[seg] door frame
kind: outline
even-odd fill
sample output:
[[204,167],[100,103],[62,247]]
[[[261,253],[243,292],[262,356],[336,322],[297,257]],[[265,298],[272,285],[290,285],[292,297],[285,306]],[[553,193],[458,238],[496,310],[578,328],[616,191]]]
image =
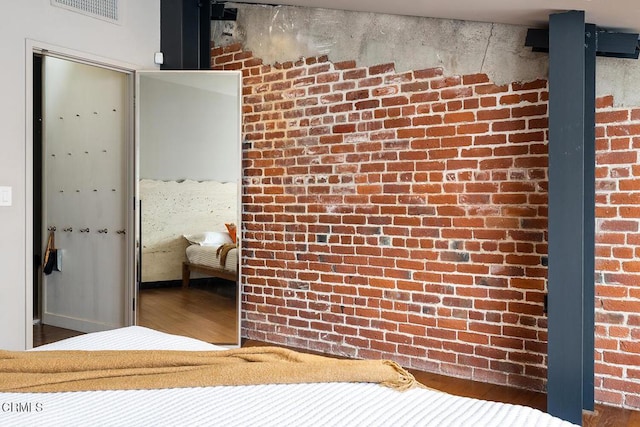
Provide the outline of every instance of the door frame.
[[[136,321],[135,304],[137,289],[135,269],[136,261],[135,241],[136,196],[135,187],[137,142],[135,138],[134,119],[135,89],[135,71],[143,68],[140,66],[62,47],[26,38],[25,61],[25,111],[26,115],[25,166],[26,171],[25,182],[25,216],[26,222],[25,243],[25,333],[26,350],[33,347],[33,229],[34,225],[33,210],[33,158],[33,54],[42,53],[64,59],[121,72],[128,74],[128,99],[126,117],[128,154],[127,159],[127,220],[126,227],[128,231],[126,237],[125,308],[125,326],[135,325]],[[42,236],[46,235],[45,229]]]

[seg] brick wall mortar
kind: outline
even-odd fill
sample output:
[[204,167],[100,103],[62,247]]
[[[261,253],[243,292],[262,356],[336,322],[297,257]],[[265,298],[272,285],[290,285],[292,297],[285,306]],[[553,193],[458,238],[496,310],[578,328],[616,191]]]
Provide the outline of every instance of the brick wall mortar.
[[[543,297],[546,290],[547,216],[547,83],[543,80],[497,86],[486,75],[446,76],[438,67],[396,74],[392,63],[360,68],[353,60],[334,64],[324,57],[270,65],[237,48],[212,51],[213,69],[242,69],[244,80],[243,96],[244,174],[243,333],[245,337],[352,357],[392,358],[405,366],[467,378],[543,391],[546,377],[546,318],[543,312]],[[614,109],[611,96],[597,99],[596,390],[597,401],[639,409],[640,347],[633,342],[640,334],[640,294],[633,285],[640,282],[640,207],[640,168],[637,163],[640,146],[640,109]]]

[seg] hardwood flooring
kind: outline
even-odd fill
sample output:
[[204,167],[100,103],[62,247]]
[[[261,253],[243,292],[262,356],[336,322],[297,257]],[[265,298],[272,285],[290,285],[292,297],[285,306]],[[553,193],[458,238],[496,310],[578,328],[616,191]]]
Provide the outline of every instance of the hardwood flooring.
[[[191,288],[172,287],[139,290],[138,325],[173,334],[188,336],[208,342],[223,345],[238,345],[238,314],[235,295],[219,294],[214,287],[206,288]],[[81,332],[40,324],[36,324],[34,328],[33,342],[35,347],[82,334]]]
[[84,334],[82,332],[56,327],[39,323],[33,326],[33,346],[36,347],[76,336]]
[[221,295],[212,288],[180,288],[171,287],[139,290],[138,325],[169,333],[187,336],[208,342],[223,345],[238,344],[238,314],[235,295]]

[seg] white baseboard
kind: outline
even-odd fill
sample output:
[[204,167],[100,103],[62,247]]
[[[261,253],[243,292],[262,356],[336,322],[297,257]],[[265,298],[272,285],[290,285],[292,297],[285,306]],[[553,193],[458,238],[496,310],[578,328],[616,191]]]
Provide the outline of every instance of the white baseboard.
[[118,328],[124,325],[109,324],[97,322],[86,319],[81,319],[48,313],[44,313],[42,321],[44,324],[87,333],[104,331]]

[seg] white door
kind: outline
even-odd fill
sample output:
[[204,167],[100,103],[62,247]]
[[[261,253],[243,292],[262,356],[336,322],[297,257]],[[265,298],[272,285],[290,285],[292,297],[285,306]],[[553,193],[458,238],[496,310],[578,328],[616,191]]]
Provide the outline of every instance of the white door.
[[53,57],[43,57],[43,133],[44,137],[43,164],[44,247],[50,230],[55,230],[55,246],[61,254],[59,270],[44,276],[42,323],[85,332],[91,332],[121,327],[130,323],[127,299],[129,294],[128,263],[132,253],[128,237],[132,217],[130,196],[133,150],[130,136],[131,96],[132,74]]

